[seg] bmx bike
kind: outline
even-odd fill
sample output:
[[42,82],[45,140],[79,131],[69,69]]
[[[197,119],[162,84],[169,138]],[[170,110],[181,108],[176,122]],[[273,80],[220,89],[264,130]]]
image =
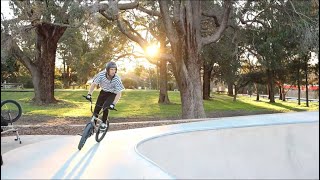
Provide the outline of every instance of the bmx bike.
[[[106,121],[106,127],[102,129],[101,126],[102,122],[103,122],[99,117],[100,114],[106,109],[114,110],[117,111],[116,109],[112,109],[108,107],[104,107],[105,106],[105,102],[103,105],[103,110],[97,115],[97,117],[95,116],[93,111],[92,108],[92,99],[90,99],[90,106],[92,114],[92,118],[91,118],[90,122],[88,122],[82,133],[80,141],[78,145],[78,149],[81,150],[85,143],[87,139],[91,136],[95,134],[95,140],[98,142],[100,142],[105,136],[109,128],[109,120]],[[87,96],[82,96],[85,97]]]
[[[13,122],[15,122],[20,118],[22,114],[22,110],[21,106],[17,101],[13,100],[3,100],[5,101],[1,101],[1,135],[2,134],[10,132],[15,132],[16,134],[16,139],[13,140],[18,141],[21,145],[21,140],[19,134],[18,129],[14,127]],[[3,130],[2,128],[7,127],[5,126],[9,126],[9,129]],[[10,123],[10,127],[9,125]]]

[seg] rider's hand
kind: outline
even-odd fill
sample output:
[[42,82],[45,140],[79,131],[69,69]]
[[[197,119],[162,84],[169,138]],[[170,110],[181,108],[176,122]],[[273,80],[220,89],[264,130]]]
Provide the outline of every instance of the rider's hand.
[[114,109],[115,108],[115,104],[111,103],[113,104],[110,104],[110,109]]
[[91,98],[91,94],[88,94],[85,98],[90,101],[91,101],[92,97]]

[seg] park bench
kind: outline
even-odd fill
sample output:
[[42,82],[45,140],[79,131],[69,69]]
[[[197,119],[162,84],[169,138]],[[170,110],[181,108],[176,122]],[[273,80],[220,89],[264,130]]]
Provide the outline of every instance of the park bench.
[[24,87],[23,88],[23,83],[2,83],[1,85],[1,89],[23,89]]
[[227,92],[222,90],[217,91],[219,90],[215,91],[219,94],[222,94]]

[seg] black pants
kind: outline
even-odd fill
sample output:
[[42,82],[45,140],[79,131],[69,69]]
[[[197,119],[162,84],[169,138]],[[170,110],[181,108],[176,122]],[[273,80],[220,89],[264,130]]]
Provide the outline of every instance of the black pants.
[[109,109],[105,107],[109,107],[113,102],[115,98],[116,94],[110,92],[106,92],[102,90],[101,89],[99,96],[98,96],[94,111],[95,116],[97,117],[99,113],[102,108],[104,109],[103,114],[102,120],[105,124],[107,119],[108,119]]

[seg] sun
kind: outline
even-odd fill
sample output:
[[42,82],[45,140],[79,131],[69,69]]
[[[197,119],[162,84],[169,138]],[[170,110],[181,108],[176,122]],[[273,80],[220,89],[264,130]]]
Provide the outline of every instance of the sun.
[[147,47],[146,50],[147,51],[145,51],[148,56],[155,56],[158,52],[158,47],[155,45],[151,45]]

